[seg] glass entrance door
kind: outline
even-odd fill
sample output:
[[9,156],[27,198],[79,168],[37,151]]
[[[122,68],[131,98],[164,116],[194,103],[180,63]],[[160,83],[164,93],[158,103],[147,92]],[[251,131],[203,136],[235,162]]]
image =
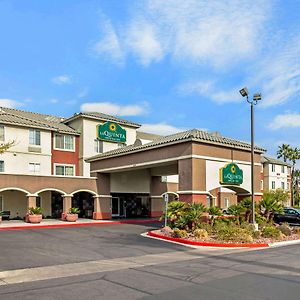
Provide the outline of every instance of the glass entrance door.
[[112,197],[111,203],[112,211],[112,217],[119,217],[120,215],[120,198],[118,197]]

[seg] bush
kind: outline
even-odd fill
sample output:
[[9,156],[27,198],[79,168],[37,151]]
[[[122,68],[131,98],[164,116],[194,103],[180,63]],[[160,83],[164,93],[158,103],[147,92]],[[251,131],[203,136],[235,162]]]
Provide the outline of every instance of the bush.
[[217,238],[222,241],[236,243],[234,242],[241,243],[249,243],[253,242],[253,238],[249,232],[245,229],[235,226],[224,226],[219,228],[216,232]]
[[193,233],[196,238],[200,239],[204,239],[208,237],[208,232],[204,229],[195,229]]
[[283,234],[286,236],[290,236],[292,235],[292,231],[290,227],[289,228],[288,224],[283,224],[279,226],[278,227],[278,228],[281,232]]
[[175,238],[183,238],[187,237],[188,234],[186,230],[184,230],[176,228],[175,230],[174,228],[173,235],[171,235]]
[[79,214],[80,212],[80,210],[78,208],[74,207],[73,207],[69,209],[69,213],[72,214]]
[[38,215],[42,214],[42,210],[41,207],[30,207],[28,212],[29,212],[30,215]]
[[300,236],[300,227],[294,227],[292,232],[295,234]]
[[207,230],[205,231],[209,234],[207,235],[211,235],[213,231],[213,229],[212,225],[211,225],[207,223],[202,223],[198,224],[198,225],[197,229],[202,229]]
[[262,236],[266,238],[281,239],[283,238],[283,235],[279,229],[273,226],[267,226],[262,229]]

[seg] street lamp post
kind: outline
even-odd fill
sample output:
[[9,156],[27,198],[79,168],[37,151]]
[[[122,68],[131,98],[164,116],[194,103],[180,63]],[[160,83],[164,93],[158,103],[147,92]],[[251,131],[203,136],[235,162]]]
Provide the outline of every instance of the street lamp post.
[[242,96],[246,98],[251,107],[251,194],[252,206],[251,223],[255,225],[257,227],[255,219],[255,208],[254,189],[254,105],[256,105],[258,101],[262,99],[260,93],[255,93],[252,100],[249,100],[249,94],[248,89],[245,87],[239,91]]

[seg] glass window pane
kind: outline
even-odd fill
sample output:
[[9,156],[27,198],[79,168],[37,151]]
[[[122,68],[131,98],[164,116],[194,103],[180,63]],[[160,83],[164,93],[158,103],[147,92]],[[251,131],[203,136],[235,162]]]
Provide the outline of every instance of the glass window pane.
[[73,176],[74,174],[74,170],[73,166],[66,166],[65,169],[65,175],[68,176]]
[[65,140],[65,149],[72,150],[74,149],[74,144],[73,146],[74,142],[73,144],[74,139],[73,136],[66,136],[68,135],[64,136]]
[[0,161],[0,172],[4,172],[4,161]]
[[55,136],[55,148],[61,149],[65,148],[63,146],[63,136],[58,134],[56,135]]
[[64,175],[64,166],[56,166],[56,170],[55,174],[58,175]]

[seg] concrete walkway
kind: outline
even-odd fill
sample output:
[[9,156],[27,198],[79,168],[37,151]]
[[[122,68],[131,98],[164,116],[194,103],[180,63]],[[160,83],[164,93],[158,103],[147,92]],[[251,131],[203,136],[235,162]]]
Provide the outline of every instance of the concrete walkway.
[[0,230],[26,229],[39,228],[46,228],[65,227],[72,226],[70,227],[81,226],[107,225],[120,224],[124,224],[145,223],[159,221],[156,219],[149,219],[151,218],[143,219],[125,219],[103,220],[97,220],[80,218],[75,222],[71,222],[63,221],[59,219],[43,219],[41,223],[37,224],[27,223],[21,220],[11,220],[7,221],[5,220],[0,223]]

